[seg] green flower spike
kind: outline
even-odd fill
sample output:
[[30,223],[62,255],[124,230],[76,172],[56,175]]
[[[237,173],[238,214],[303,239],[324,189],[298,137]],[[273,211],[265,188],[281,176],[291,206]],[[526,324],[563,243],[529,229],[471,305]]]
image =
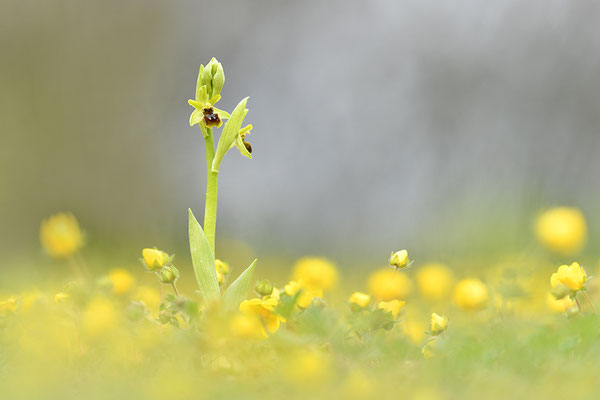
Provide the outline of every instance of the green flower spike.
[[195,108],[190,117],[190,127],[198,123],[205,137],[208,134],[206,128],[219,127],[223,124],[222,120],[231,118],[228,113],[213,106],[221,99],[220,93],[224,84],[225,78],[222,66],[214,57],[205,67],[201,64],[198,76],[196,90],[195,100],[189,99],[188,103]]

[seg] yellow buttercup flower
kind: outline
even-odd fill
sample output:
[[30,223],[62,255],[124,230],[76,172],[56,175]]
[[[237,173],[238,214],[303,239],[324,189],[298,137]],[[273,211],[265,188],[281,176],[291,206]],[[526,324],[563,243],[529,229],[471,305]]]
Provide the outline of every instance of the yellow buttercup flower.
[[388,302],[384,301],[379,302],[377,306],[377,308],[386,312],[390,312],[392,315],[393,319],[397,319],[399,313],[405,305],[407,303],[404,301],[402,301],[395,299]]
[[397,251],[392,253],[389,259],[389,264],[399,269],[406,268],[410,263],[410,261],[407,250],[403,249],[404,250]]
[[[319,298],[323,298],[323,290],[319,288],[315,288],[307,287],[303,286],[300,282],[295,281],[291,281],[284,286],[284,291],[287,295],[291,297],[295,296],[299,291],[300,293],[296,301],[296,305],[302,308],[308,308],[312,302],[314,298],[318,297]],[[268,296],[274,298],[278,299],[278,293],[277,296]]]
[[354,292],[348,300],[350,305],[353,310],[357,311],[367,308],[371,300],[371,297],[367,294],[360,292]]
[[458,283],[454,290],[454,301],[462,309],[470,311],[481,309],[487,305],[489,300],[489,292],[487,286],[477,279],[464,279]]
[[540,242],[549,249],[558,253],[566,255],[574,254],[583,248],[587,237],[587,227],[585,218],[582,212],[578,208],[570,207],[556,207],[542,213],[537,219],[535,228],[537,237]]
[[[582,289],[587,279],[587,276],[585,271],[576,261],[569,266],[567,265],[561,265],[556,272],[551,275],[550,281],[553,292],[557,298],[561,298],[569,294],[574,293]],[[563,287],[570,289],[564,292]]]
[[40,238],[42,245],[48,254],[56,258],[65,258],[73,254],[83,246],[84,241],[83,234],[75,217],[70,213],[58,213],[50,217],[42,222],[40,232]]
[[438,315],[439,314],[434,313],[433,312],[431,316],[430,331],[432,335],[438,335],[445,331],[446,330],[448,325],[448,321],[447,317]]
[[337,270],[334,264],[325,258],[311,257],[306,257],[297,261],[294,267],[292,279],[301,283],[302,286],[311,289],[320,289],[326,291],[331,289],[337,284],[338,276]]
[[263,325],[259,317],[255,315],[247,314],[237,314],[231,318],[229,325],[230,330],[233,335],[240,338],[247,338],[264,339],[268,337]]
[[454,280],[453,274],[450,268],[443,264],[437,263],[429,263],[417,269],[415,278],[421,295],[426,299],[432,301],[439,301],[445,299],[450,293]]
[[278,330],[281,322],[286,322],[285,318],[281,316],[276,312],[275,308],[278,304],[278,300],[268,297],[270,298],[262,299],[256,298],[242,301],[238,309],[243,313],[260,317],[269,333],[273,333]]
[[123,269],[114,269],[109,271],[108,278],[111,283],[113,288],[113,292],[118,295],[124,294],[130,291],[134,284],[134,279],[132,275],[127,270]]
[[147,267],[151,270],[156,270],[161,268],[167,264],[171,261],[171,257],[166,253],[160,250],[151,248],[145,248],[142,252],[144,262]]
[[383,268],[371,274],[368,280],[368,289],[369,293],[383,301],[389,301],[395,299],[406,299],[412,292],[413,288],[413,284],[409,277],[402,272],[396,272],[388,268]]
[[560,299],[556,299],[552,293],[548,293],[547,298],[547,304],[550,309],[556,312],[562,313],[576,306],[576,302],[569,296],[565,296]]

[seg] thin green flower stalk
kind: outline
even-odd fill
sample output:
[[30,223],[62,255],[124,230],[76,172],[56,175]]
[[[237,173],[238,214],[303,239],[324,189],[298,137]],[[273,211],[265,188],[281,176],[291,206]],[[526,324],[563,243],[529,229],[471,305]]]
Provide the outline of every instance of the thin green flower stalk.
[[[195,99],[191,99],[187,102],[195,108],[190,117],[190,126],[199,125],[204,137],[206,146],[206,196],[203,228],[198,224],[190,209],[190,247],[195,274],[200,288],[200,292],[207,301],[215,301],[221,297],[215,269],[215,246],[218,194],[218,178],[220,165],[227,151],[235,146],[244,157],[251,158],[252,147],[246,140],[246,136],[251,133],[252,125],[248,125],[242,128],[242,123],[248,111],[246,107],[248,97],[240,101],[231,114],[214,106],[221,98],[220,94],[225,81],[225,77],[222,65],[213,57],[206,66],[201,65],[197,81]],[[230,289],[237,293],[233,297],[237,299],[243,289],[248,286],[250,282],[239,282],[235,280],[225,294],[226,299]],[[243,273],[238,279],[251,279],[254,263],[251,264],[249,274]],[[215,149],[215,128],[223,127]],[[233,304],[233,299],[228,302]]]

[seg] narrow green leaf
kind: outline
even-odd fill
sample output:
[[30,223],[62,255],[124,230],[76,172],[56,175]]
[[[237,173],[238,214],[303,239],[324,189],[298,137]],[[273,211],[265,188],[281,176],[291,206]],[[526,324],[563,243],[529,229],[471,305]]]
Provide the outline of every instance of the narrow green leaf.
[[227,310],[237,310],[241,302],[246,299],[251,286],[254,271],[257,260],[255,259],[249,267],[229,286],[224,295],[224,305]]
[[215,260],[205,234],[200,225],[194,216],[191,210],[189,210],[189,235],[190,249],[194,272],[199,287],[199,291],[205,302],[209,303],[220,300],[220,293],[215,266]]
[[218,143],[214,159],[212,165],[212,172],[218,172],[220,164],[224,156],[236,139],[239,133],[242,123],[247,112],[246,105],[248,98],[247,96],[238,104],[231,114],[231,118],[227,120],[224,127]]

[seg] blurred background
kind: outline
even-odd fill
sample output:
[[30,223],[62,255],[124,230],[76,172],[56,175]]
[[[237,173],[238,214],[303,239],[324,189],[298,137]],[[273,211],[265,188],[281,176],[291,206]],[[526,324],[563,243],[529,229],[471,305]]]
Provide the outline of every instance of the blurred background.
[[0,149],[0,248],[4,260],[44,257],[39,244],[39,221],[57,211],[73,211],[86,232],[89,252],[110,247],[124,260],[136,260],[142,247],[155,246],[187,256],[187,207],[202,215],[205,183],[204,144],[200,130],[188,124],[198,67],[215,56],[225,67],[226,82],[219,107],[231,111],[241,98],[250,96],[248,122],[253,124],[253,161],[230,151],[221,167],[217,251],[243,263],[255,256],[265,260],[320,254],[348,267],[368,263],[385,263],[390,251],[408,247],[416,260],[459,259],[467,254],[498,254],[535,246],[531,225],[540,208],[569,204],[583,209],[590,228],[588,253],[598,240],[599,213],[600,127],[600,4],[592,1],[454,1],[285,2],[265,1],[59,1],[3,0],[0,18],[0,115],[2,138]]

